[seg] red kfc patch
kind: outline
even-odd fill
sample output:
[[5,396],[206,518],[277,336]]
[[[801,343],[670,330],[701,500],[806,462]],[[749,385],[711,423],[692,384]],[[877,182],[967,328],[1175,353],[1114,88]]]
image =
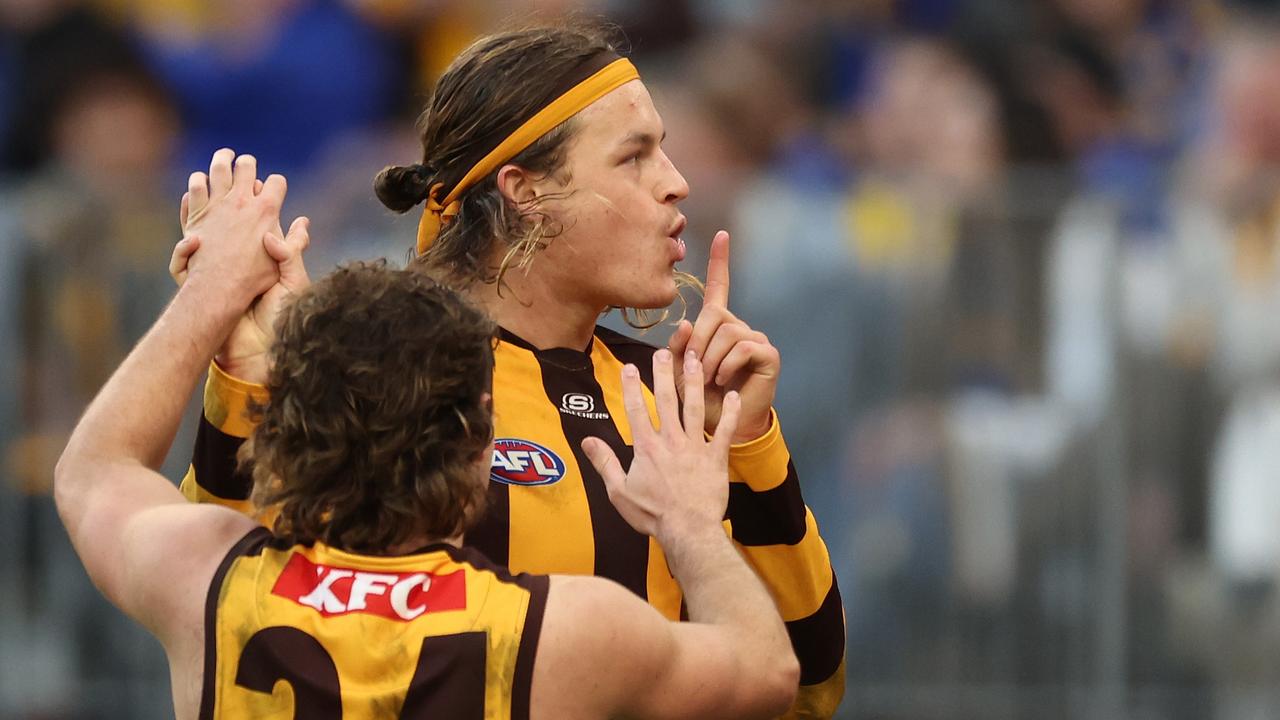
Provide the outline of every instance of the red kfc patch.
[[314,563],[299,553],[294,553],[279,576],[272,590],[272,594],[313,609],[325,616],[334,616],[357,612],[380,616],[391,620],[410,621],[426,613],[466,609],[465,571],[459,570],[443,575],[421,572],[383,573]]

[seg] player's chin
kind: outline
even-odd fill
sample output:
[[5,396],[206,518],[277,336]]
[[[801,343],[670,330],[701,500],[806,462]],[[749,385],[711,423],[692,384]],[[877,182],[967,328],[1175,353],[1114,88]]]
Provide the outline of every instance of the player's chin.
[[624,306],[640,309],[661,309],[669,307],[678,297],[678,289],[673,277],[668,277],[654,283],[640,292],[633,292]]

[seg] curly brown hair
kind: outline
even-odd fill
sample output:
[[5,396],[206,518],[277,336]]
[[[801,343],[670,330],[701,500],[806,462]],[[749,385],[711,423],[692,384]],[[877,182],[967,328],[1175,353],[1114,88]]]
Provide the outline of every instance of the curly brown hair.
[[260,509],[279,511],[273,529],[277,536],[304,543],[317,540],[341,550],[376,554],[423,536],[439,540],[463,533],[484,507],[492,432],[490,403],[495,327],[487,317],[420,271],[393,269],[381,262],[345,264],[298,296],[279,318],[268,383],[270,402],[257,410],[261,422],[240,452],[240,462],[254,477],[253,501]]

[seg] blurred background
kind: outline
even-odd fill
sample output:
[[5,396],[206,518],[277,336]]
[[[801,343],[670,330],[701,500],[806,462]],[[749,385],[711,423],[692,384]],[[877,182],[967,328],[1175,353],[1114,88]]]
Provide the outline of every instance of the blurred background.
[[[258,155],[262,171],[288,174],[287,214],[313,218],[309,267],[318,274],[344,258],[406,258],[417,220],[383,211],[370,186],[379,167],[421,159],[412,123],[433,81],[457,50],[507,19],[575,11],[604,14],[622,26],[669,130],[668,152],[691,183],[688,271],[703,275],[708,240],[722,226],[733,231],[733,309],[780,346],[785,366],[778,402],[781,421],[840,578],[848,619],[848,691],[840,718],[1280,718],[1280,7],[1257,0],[0,0],[0,524],[0,718],[169,718],[168,671],[159,645],[99,597],[72,554],[49,497],[53,464],[80,410],[173,293],[166,269],[186,176],[222,145]],[[190,457],[191,434],[184,431],[166,468],[176,482]]]

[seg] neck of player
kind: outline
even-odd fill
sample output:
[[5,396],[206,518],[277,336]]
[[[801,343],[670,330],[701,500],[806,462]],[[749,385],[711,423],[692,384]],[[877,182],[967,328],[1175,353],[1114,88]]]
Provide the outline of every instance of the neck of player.
[[518,268],[513,268],[504,274],[500,293],[498,284],[474,283],[468,292],[469,299],[481,307],[500,326],[541,350],[560,347],[581,350],[589,348],[596,324],[606,307],[599,302],[561,292],[538,276],[536,269],[528,273]]

